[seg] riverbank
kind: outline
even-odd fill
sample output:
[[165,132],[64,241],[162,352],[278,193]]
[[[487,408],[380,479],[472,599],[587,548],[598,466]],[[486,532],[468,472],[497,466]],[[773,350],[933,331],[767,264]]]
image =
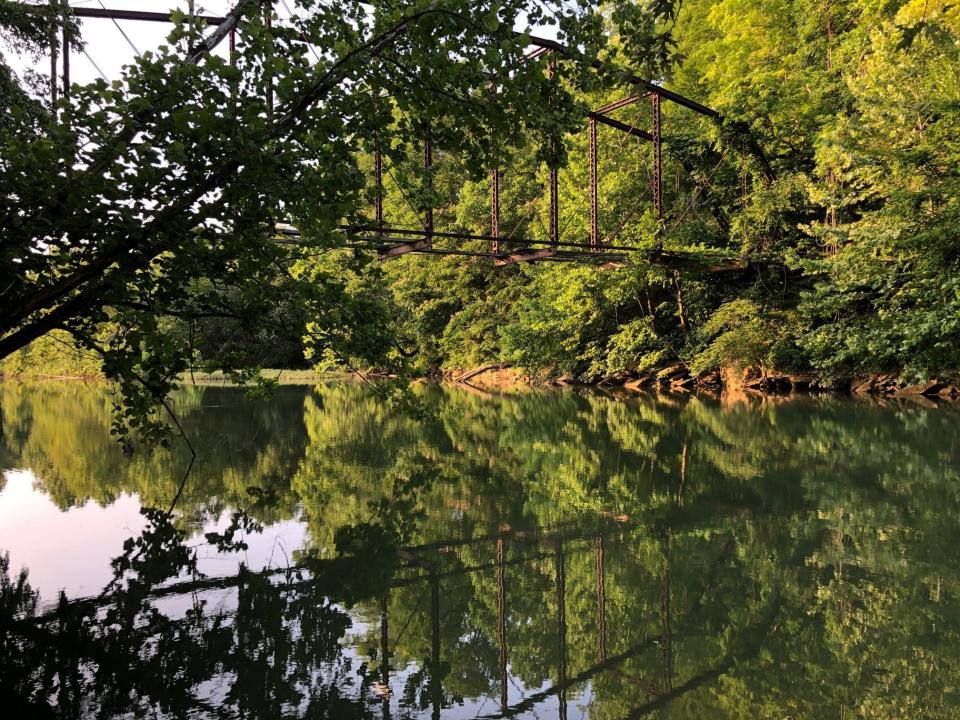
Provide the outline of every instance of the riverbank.
[[[278,384],[300,384],[333,379],[344,379],[356,376],[348,373],[310,371],[306,370],[265,369],[262,372],[263,377]],[[25,372],[0,372],[0,380],[33,381],[43,381],[48,380],[61,381],[108,382],[103,372],[71,373],[60,374],[32,371]],[[234,385],[233,378],[222,372],[206,373],[184,373],[180,379],[184,384],[203,385]]]
[[[278,384],[299,384],[315,382],[332,379],[342,379],[350,375],[346,373],[323,372],[308,370],[292,370],[272,368],[273,369],[262,369],[261,374],[265,379]],[[231,385],[235,382],[230,376],[222,372],[207,373],[195,372],[181,374],[181,381],[187,384],[202,385]]]
[[908,383],[889,373],[877,373],[841,378],[829,378],[814,372],[794,373],[768,371],[758,368],[744,368],[728,367],[693,375],[684,364],[673,364],[648,373],[627,373],[592,381],[568,375],[529,375],[524,370],[505,363],[495,363],[468,370],[447,371],[442,375],[445,380],[479,386],[486,389],[508,389],[524,385],[577,385],[604,388],[622,388],[632,391],[690,392],[694,391],[725,392],[751,391],[761,393],[786,394],[798,392],[832,392],[891,397],[898,396],[910,396],[947,399],[960,399],[960,379],[952,377],[931,379],[920,383]]
[[[533,373],[505,362],[495,362],[472,368],[446,370],[441,373],[418,376],[415,380],[432,380],[497,392],[515,392],[538,387],[578,386],[641,392],[686,393],[690,392],[784,394],[803,392],[821,392],[888,397],[918,397],[960,400],[960,378],[949,376],[909,384],[891,373],[875,373],[842,378],[830,378],[814,372],[790,373],[751,368],[730,367],[694,374],[682,363],[672,364],[647,373],[627,372],[614,376],[591,380],[567,374]],[[379,372],[363,373],[272,368],[261,370],[263,377],[277,384],[304,384],[343,379],[372,380],[396,379],[396,375]],[[94,382],[105,381],[103,374],[92,370],[88,365],[75,368],[65,367],[49,372],[25,370],[0,372],[0,380],[42,381],[46,380]],[[194,385],[232,385],[235,381],[224,372],[207,373],[195,372],[181,375],[182,383]]]

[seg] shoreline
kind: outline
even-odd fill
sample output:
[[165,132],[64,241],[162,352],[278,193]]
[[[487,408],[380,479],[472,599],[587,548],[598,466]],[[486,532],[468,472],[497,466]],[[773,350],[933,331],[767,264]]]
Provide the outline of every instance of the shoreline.
[[933,378],[921,383],[909,384],[890,373],[875,373],[843,378],[827,378],[815,372],[794,372],[765,371],[755,368],[725,368],[692,375],[684,365],[675,364],[647,373],[630,373],[589,381],[569,375],[552,376],[531,376],[521,369],[500,363],[467,370],[446,371],[442,376],[443,381],[484,389],[500,390],[523,386],[563,387],[568,386],[590,387],[602,390],[625,390],[629,392],[663,392],[671,394],[701,393],[749,393],[760,395],[828,394],[882,397],[909,397],[960,401],[960,380]]
[[[934,378],[921,383],[907,384],[888,372],[837,379],[827,379],[815,373],[763,372],[754,368],[739,370],[728,368],[692,375],[684,366],[676,364],[646,374],[628,373],[591,381],[568,375],[531,374],[508,363],[490,363],[470,369],[455,369],[412,377],[410,382],[430,382],[493,394],[573,387],[595,390],[624,397],[639,394],[682,395],[686,394],[768,396],[787,396],[821,394],[868,398],[912,398],[930,401],[960,401],[960,380]],[[379,372],[366,373],[275,369],[263,369],[263,376],[279,385],[300,385],[328,381],[373,381],[394,379],[398,376]],[[109,383],[102,374],[23,374],[0,373],[0,382],[60,382]],[[184,386],[240,386],[222,373],[194,373],[180,377]]]

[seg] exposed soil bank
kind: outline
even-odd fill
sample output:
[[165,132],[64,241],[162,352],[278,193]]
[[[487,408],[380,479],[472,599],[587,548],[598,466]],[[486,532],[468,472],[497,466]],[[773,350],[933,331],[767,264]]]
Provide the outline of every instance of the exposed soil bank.
[[605,378],[597,382],[586,382],[568,375],[556,377],[528,375],[521,369],[502,363],[495,363],[465,371],[448,371],[442,376],[446,380],[483,388],[501,390],[524,386],[547,385],[580,385],[604,388],[623,388],[630,391],[644,391],[651,390],[673,392],[705,391],[730,393],[751,392],[784,394],[811,391],[825,391],[889,397],[902,397],[960,399],[960,381],[954,378],[929,380],[919,384],[908,384],[889,374],[874,374],[841,379],[826,379],[814,373],[784,373],[753,368],[742,369],[730,367],[694,375],[682,364],[671,365],[649,373],[625,373],[619,376]]

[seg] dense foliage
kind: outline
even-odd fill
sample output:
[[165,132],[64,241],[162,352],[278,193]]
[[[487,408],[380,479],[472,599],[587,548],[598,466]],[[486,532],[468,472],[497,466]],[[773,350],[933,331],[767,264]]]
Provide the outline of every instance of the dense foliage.
[[[496,360],[511,361],[531,369],[576,373],[595,379],[630,370],[640,372],[680,360],[696,372],[727,365],[750,365],[783,370],[817,370],[829,378],[879,371],[916,379],[960,371],[957,219],[960,206],[958,126],[960,11],[949,2],[846,0],[815,5],[787,0],[687,0],[673,22],[660,24],[675,42],[662,73],[667,85],[720,111],[723,121],[709,123],[674,105],[664,104],[666,216],[658,229],[649,202],[649,145],[600,128],[600,235],[616,243],[677,251],[684,262],[670,267],[635,256],[628,268],[605,272],[560,263],[494,269],[488,260],[411,258],[386,263],[374,283],[389,287],[401,346],[418,349],[421,368],[460,367]],[[500,194],[506,207],[501,227],[543,240],[545,170],[532,156],[511,165]],[[586,192],[588,173],[585,124],[566,140],[568,163],[561,175],[561,222],[564,240],[583,241],[587,235]],[[444,229],[488,231],[486,180],[452,187],[443,207]],[[649,107],[643,102],[619,111],[618,119],[649,129]],[[746,271],[706,272],[704,268],[724,257],[750,260]],[[627,91],[607,89],[580,96],[586,106],[597,107]],[[403,202],[394,191],[389,198],[400,216]],[[763,148],[769,169],[754,151]]]

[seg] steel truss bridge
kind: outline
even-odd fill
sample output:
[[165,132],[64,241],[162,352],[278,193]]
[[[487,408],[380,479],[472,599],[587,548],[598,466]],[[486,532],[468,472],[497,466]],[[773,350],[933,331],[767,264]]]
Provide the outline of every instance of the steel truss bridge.
[[[591,263],[603,269],[622,266],[631,255],[643,254],[648,262],[677,267],[687,263],[682,253],[665,252],[659,244],[656,250],[615,243],[615,238],[601,239],[599,214],[598,125],[650,144],[652,161],[649,196],[657,221],[665,221],[664,201],[662,104],[672,103],[705,118],[720,119],[718,111],[629,72],[623,80],[630,94],[587,113],[589,180],[588,184],[589,236],[577,242],[562,238],[559,217],[559,171],[555,168],[548,169],[549,216],[546,239],[518,238],[501,231],[501,167],[490,171],[490,220],[487,235],[436,230],[433,207],[421,207],[422,223],[419,227],[400,227],[384,222],[384,158],[380,149],[374,154],[375,207],[372,223],[342,226],[346,247],[374,251],[382,261],[408,254],[491,258],[496,266],[538,261]],[[69,6],[68,10],[75,18],[156,23],[172,23],[172,13],[105,8]],[[217,29],[205,45],[209,50],[227,38],[232,56],[241,26],[239,8],[246,3],[242,0],[228,16],[194,14],[189,17]],[[58,47],[54,44],[50,58],[51,99],[55,102],[58,92],[70,97],[70,45],[66,30]],[[530,36],[528,62],[547,57],[552,66],[558,57],[576,58],[569,48],[554,40]],[[650,131],[612,117],[616,111],[639,102],[650,103]],[[714,272],[746,269],[750,263],[743,257],[717,259],[699,269]],[[422,164],[428,190],[432,190],[433,149],[428,139],[423,142]],[[278,235],[300,236],[296,228],[278,228]],[[466,244],[486,246],[483,251],[446,246]],[[269,18],[275,0],[263,0],[262,4]],[[601,62],[594,62],[595,69],[602,69]],[[444,246],[434,245],[438,239]],[[675,222],[683,221],[683,214]]]

